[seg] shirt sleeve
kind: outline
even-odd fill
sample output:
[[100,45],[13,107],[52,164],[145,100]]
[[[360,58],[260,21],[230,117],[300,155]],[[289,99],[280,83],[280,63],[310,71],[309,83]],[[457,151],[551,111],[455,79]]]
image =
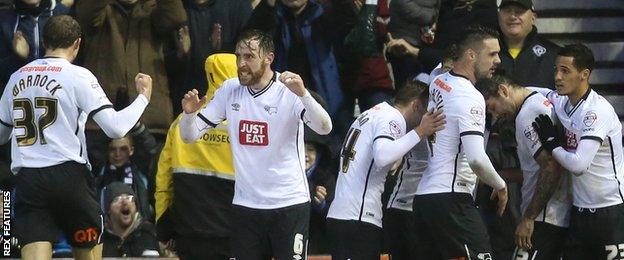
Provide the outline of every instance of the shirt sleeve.
[[0,99],[0,125],[5,127],[9,127],[9,128],[13,127],[12,105],[10,104],[11,100],[10,96],[13,94],[10,91],[11,87],[7,84]]
[[482,98],[475,100],[466,100],[464,104],[460,104],[461,108],[458,114],[458,125],[460,136],[469,135],[479,135],[483,136],[485,129],[485,102]]
[[615,117],[611,117],[609,111],[603,108],[599,107],[592,107],[591,110],[584,111],[584,114],[582,116],[581,129],[582,135],[579,140],[589,139],[596,140],[599,144],[605,139],[608,133],[610,124],[610,120],[618,120],[613,118]]
[[79,81],[74,88],[75,96],[78,108],[79,108],[86,113],[91,117],[98,112],[104,109],[113,108],[112,104],[106,95],[98,81],[96,77],[91,73],[87,71],[82,71],[84,72],[80,72],[77,78]]
[[[209,126],[214,127],[220,123],[225,120],[226,114],[226,107],[227,97],[226,92],[230,92],[228,90],[229,88],[225,81],[223,86],[215,91],[215,93],[212,99],[208,103],[197,115],[197,120],[202,121],[199,123],[205,124]],[[239,104],[232,104],[233,107]]]
[[522,134],[519,140],[516,141],[523,143],[522,144],[529,149],[528,150],[533,156],[533,158],[537,158],[542,149],[542,145],[540,141],[537,133],[531,124],[535,121],[535,118],[542,114],[546,115],[553,120],[552,104],[548,103],[543,104],[535,104],[529,107],[527,107],[528,111],[522,114],[522,117],[516,120],[516,131],[522,131]]

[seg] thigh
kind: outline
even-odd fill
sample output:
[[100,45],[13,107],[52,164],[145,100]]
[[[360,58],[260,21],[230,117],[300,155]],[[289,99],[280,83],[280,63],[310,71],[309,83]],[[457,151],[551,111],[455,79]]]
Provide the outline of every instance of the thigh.
[[309,227],[310,209],[310,203],[305,203],[303,204],[295,205],[282,209],[278,209],[273,217],[271,225],[271,231],[269,234],[273,254],[276,260],[289,259],[297,258],[298,259],[307,259],[307,251]]
[[461,194],[453,193],[451,194],[444,194],[437,196],[432,196],[428,209],[430,209],[422,212],[427,226],[429,226],[438,251],[444,259],[449,259],[467,257],[475,257],[478,259],[492,259],[492,252],[487,231],[482,219],[469,194]]
[[51,168],[58,177],[55,184],[57,188],[54,195],[54,216],[67,238],[69,243],[72,247],[83,248],[91,248],[100,243],[99,239],[103,230],[103,218],[102,211],[95,194],[94,179],[87,167],[84,165],[72,162],[68,162],[52,167]]
[[397,260],[406,259],[410,259],[408,250],[409,244],[413,240],[408,240],[408,236],[410,232],[408,225],[411,227],[414,223],[410,223],[412,218],[408,219],[406,215],[411,215],[411,212],[390,208],[384,214],[384,226],[383,230],[384,234],[384,240],[388,250],[393,259]]
[[328,219],[328,227],[330,235],[332,239],[332,259],[337,260],[355,259],[370,260],[378,260],[380,256],[383,241],[383,235],[380,228],[371,224],[353,220],[342,220]]
[[46,175],[42,175],[38,170],[34,169],[23,168],[16,176],[16,180],[14,196],[15,222],[15,234],[19,242],[22,247],[34,242],[42,242],[47,241],[53,243],[57,241],[58,235],[61,231],[54,219],[50,206],[50,200],[48,199],[52,193],[48,186]]
[[533,248],[530,250],[525,250],[518,247],[515,248],[512,259],[517,260],[538,260],[561,259],[563,252],[563,246],[566,238],[567,228],[558,227],[550,224],[536,221],[534,231],[532,237],[532,242]]
[[234,205],[232,209],[232,214],[231,225],[232,235],[230,241],[230,249],[234,256],[238,260],[251,260],[270,259],[270,255],[269,238],[266,230],[266,212],[256,210]]
[[190,259],[188,260],[215,259],[231,259],[232,255],[229,248],[229,239],[225,238],[208,238],[186,237],[176,237],[176,251],[180,259],[185,260]]
[[433,238],[432,232],[436,232],[436,230],[429,226],[425,220],[422,211],[425,211],[429,207],[426,202],[424,196],[415,196],[413,204],[413,210],[412,225],[414,230],[413,237],[410,244],[412,252],[415,252],[416,259],[428,260],[443,259],[436,249],[436,245]]

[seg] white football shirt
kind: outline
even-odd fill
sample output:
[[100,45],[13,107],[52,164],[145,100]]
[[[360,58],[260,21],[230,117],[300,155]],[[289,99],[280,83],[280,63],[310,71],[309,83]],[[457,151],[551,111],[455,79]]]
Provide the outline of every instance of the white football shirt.
[[547,96],[553,104],[558,119],[564,129],[563,149],[570,152],[575,152],[578,144],[583,139],[597,140],[601,145],[595,156],[587,169],[579,173],[571,173],[573,201],[574,206],[582,208],[600,208],[619,204],[624,202],[624,188],[622,182],[624,178],[624,165],[622,143],[622,126],[614,109],[606,99],[589,88],[586,93],[575,106],[571,105],[567,96],[560,96],[554,90]]
[[428,139],[430,154],[427,168],[423,174],[417,190],[417,195],[426,194],[457,192],[468,193],[472,195],[477,181],[477,177],[470,167],[462,148],[461,137],[465,135],[479,135],[483,136],[485,128],[485,102],[483,96],[476,90],[471,82],[466,78],[450,71],[435,78],[429,87],[429,99],[428,110],[435,109],[443,109],[446,116],[446,128],[437,132]]
[[112,108],[112,104],[104,93],[95,76],[87,69],[74,65],[62,58],[46,58],[33,61],[16,71],[10,78],[0,101],[0,122],[6,126],[13,127],[12,136],[12,158],[11,169],[16,174],[21,167],[38,168],[56,165],[66,161],[74,161],[85,164],[89,167],[85,144],[84,126],[88,115],[92,115],[103,109]]
[[[533,92],[525,98],[515,119],[515,135],[517,143],[517,152],[523,174],[522,197],[521,210],[525,212],[534,194],[539,177],[537,173],[540,167],[536,159],[542,149],[541,143],[537,134],[532,125],[536,117],[543,114],[553,117],[552,104],[547,98],[537,92]],[[571,199],[570,180],[567,173],[563,173],[558,188],[548,202],[544,210],[537,216],[535,220],[544,222],[563,227],[569,226],[569,213],[571,206]]]
[[419,142],[404,158],[400,169],[399,169],[396,183],[390,197],[387,207],[408,211],[412,211],[413,200],[419,183],[423,173],[427,167],[427,161],[429,156],[429,152],[427,146],[427,142]]
[[381,196],[384,190],[386,176],[392,165],[380,166],[375,163],[373,151],[373,144],[378,139],[383,138],[395,140],[405,135],[406,123],[401,113],[395,108],[385,102],[383,102],[364,112],[353,122],[343,143],[339,170],[334,199],[331,204],[327,217],[342,220],[356,220],[370,223],[382,228],[382,201]]
[[305,111],[304,106],[299,97],[293,93],[282,83],[276,80],[280,75],[275,71],[273,77],[266,87],[257,92],[246,86],[241,85],[238,78],[231,79],[224,81],[222,87],[217,89],[213,98],[206,107],[199,112],[196,121],[200,127],[215,126],[227,118],[235,171],[235,192],[232,204],[259,209],[275,209],[302,203],[309,202],[310,198],[305,170],[305,161],[303,130],[304,123],[301,119]]

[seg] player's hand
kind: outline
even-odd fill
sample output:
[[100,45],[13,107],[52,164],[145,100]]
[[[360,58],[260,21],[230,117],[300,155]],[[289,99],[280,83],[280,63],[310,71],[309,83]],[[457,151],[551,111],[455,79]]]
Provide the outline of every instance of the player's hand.
[[415,129],[418,135],[422,138],[426,136],[430,136],[436,132],[444,129],[446,124],[445,115],[443,114],[443,110],[440,109],[434,112],[432,111],[427,111],[422,117],[421,121],[418,127]]
[[502,216],[506,208],[507,203],[508,199],[508,192],[507,187],[506,185],[503,189],[497,190],[493,190],[491,196],[491,200],[498,198],[498,203],[497,201],[498,206],[497,213],[500,216]]
[[515,238],[517,246],[523,249],[529,251],[532,247],[531,239],[534,229],[534,220],[532,219],[522,218],[522,219],[518,225],[515,232]]
[[293,73],[289,71],[286,71],[281,74],[280,73],[279,81],[281,81],[289,90],[295,94],[300,97],[304,96],[306,93],[306,89],[303,82],[302,78],[297,74]]
[[325,187],[323,186],[316,186],[315,191],[314,200],[316,204],[320,205],[325,199],[327,195],[327,192]]
[[136,88],[137,93],[142,94],[149,100],[147,101],[151,100],[152,88],[152,79],[149,75],[141,73],[139,73],[135,76],[135,80]]
[[29,52],[29,47],[28,43],[26,39],[21,31],[16,31],[14,35],[13,41],[12,44],[13,50],[17,56],[21,58],[21,59],[25,59],[28,58]]
[[188,91],[184,96],[182,100],[182,108],[185,113],[188,114],[194,113],[200,109],[201,107],[205,102],[207,97],[205,96],[200,99],[198,93],[199,92],[195,89],[191,90],[193,91]]
[[533,128],[534,128],[538,135],[543,147],[550,152],[555,148],[559,146],[559,142],[558,137],[557,130],[548,116],[544,114],[542,114],[535,118],[535,122],[532,123]]

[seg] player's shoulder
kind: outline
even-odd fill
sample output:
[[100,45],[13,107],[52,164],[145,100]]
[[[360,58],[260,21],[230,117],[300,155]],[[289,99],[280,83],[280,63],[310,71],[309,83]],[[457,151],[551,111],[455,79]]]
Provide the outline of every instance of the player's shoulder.
[[595,115],[603,117],[612,116],[617,119],[617,115],[615,110],[608,100],[607,100],[602,96],[595,92],[596,91],[591,90],[591,92],[588,96],[583,105],[580,109],[581,114],[585,117],[591,117]]
[[519,121],[526,120],[532,121],[536,117],[541,114],[545,114],[551,116],[552,116],[552,109],[553,107],[551,101],[540,93],[538,92],[533,92],[527,96],[521,106],[517,115],[517,119],[522,119]]

